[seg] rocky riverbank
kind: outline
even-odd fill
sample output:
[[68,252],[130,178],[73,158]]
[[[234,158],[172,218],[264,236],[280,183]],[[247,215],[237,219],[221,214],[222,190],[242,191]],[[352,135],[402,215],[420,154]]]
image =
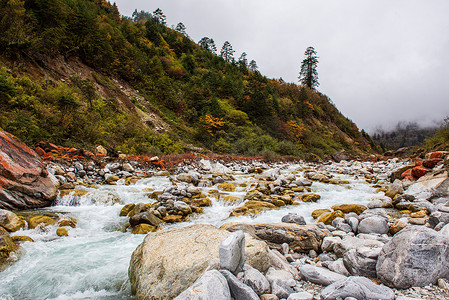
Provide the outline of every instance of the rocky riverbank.
[[[137,299],[265,299],[367,299],[449,299],[447,280],[449,276],[449,205],[448,152],[429,153],[423,159],[322,162],[267,163],[261,160],[216,160],[198,157],[180,160],[168,171],[164,170],[165,164],[160,158],[106,157],[101,148],[88,160],[86,154],[60,147],[50,150],[51,145],[41,145],[42,157],[51,157],[45,165],[34,155],[41,172],[28,172],[20,160],[8,159],[21,167],[15,167],[15,181],[33,177],[32,184],[43,178],[52,184],[47,188],[60,190],[53,204],[74,207],[91,204],[114,208],[116,224],[106,229],[128,235],[148,234],[132,256],[129,271],[131,288]],[[22,233],[32,233],[34,238],[49,242],[74,236],[97,220],[78,220],[69,214],[56,212],[0,210],[0,264],[5,268],[20,257],[20,244],[34,240]],[[364,202],[337,200],[338,204],[322,205],[321,189],[337,189],[351,191],[354,181],[362,182],[377,190],[379,196]],[[158,177],[164,185],[142,186],[137,200],[125,202],[123,196],[106,187],[128,188]],[[227,213],[218,227],[199,223],[202,214],[214,209],[218,202]],[[241,222],[270,212],[286,210],[285,215],[271,223]],[[33,195],[16,185],[2,185],[2,192],[17,195],[17,191]],[[306,216],[301,211],[311,204],[317,208]],[[1,175],[11,181],[13,177],[3,167]],[[47,236],[42,240],[38,234]]]

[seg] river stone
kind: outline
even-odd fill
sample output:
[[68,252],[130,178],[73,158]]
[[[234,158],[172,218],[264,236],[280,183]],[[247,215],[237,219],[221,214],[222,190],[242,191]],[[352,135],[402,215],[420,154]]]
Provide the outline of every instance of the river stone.
[[339,210],[346,214],[352,212],[357,213],[355,214],[359,215],[364,211],[368,208],[367,207],[363,205],[357,204],[343,204],[339,205],[335,205],[331,207],[331,208],[335,211]]
[[37,227],[38,225],[43,224],[43,226],[53,225],[57,221],[52,218],[47,216],[41,215],[35,215],[30,218],[28,222],[30,230],[31,229],[33,229]]
[[7,210],[0,209],[0,226],[4,227],[7,231],[12,232],[14,232],[24,227],[25,227],[25,222],[21,219],[14,213]]
[[237,231],[232,233],[227,237],[220,243],[219,252],[220,264],[222,268],[230,271],[235,274],[239,273],[242,269],[245,262],[245,236],[243,231]]
[[147,234],[147,233],[156,231],[156,229],[154,226],[147,224],[144,223],[140,224],[136,225],[138,226],[133,227],[132,232],[132,234]]
[[[132,255],[128,274],[131,282],[132,293],[136,295],[136,299],[172,299],[178,295],[196,280],[208,267],[210,260],[219,258],[219,245],[230,233],[225,230],[219,229],[211,225],[197,224],[185,227],[162,230],[148,234]],[[244,237],[246,241],[245,252],[248,264],[262,271],[267,270],[269,263],[268,248],[264,242],[256,240],[248,235]]]
[[434,212],[429,216],[429,217],[428,221],[431,227],[433,228],[438,224],[442,222],[442,223],[447,224],[449,223],[449,213],[438,211]]
[[130,203],[125,205],[124,205],[121,210],[119,216],[127,216],[131,210],[133,210],[136,205],[134,203]]
[[300,225],[306,225],[306,224],[305,220],[303,216],[299,216],[298,214],[294,213],[290,213],[282,217],[281,222],[288,223],[294,223]]
[[56,199],[58,193],[57,186],[59,182],[55,177],[48,172],[44,164],[38,155],[14,136],[0,129],[0,209],[16,210],[21,209],[27,209],[48,206]]
[[317,222],[321,222],[327,225],[331,225],[334,219],[339,217],[344,218],[345,216],[343,212],[339,210],[328,213],[327,213],[320,215],[317,221]]
[[345,252],[351,249],[354,249],[365,246],[366,247],[378,247],[382,248],[384,245],[384,243],[380,241],[372,239],[347,236],[342,239],[342,240],[335,242],[334,246],[333,247],[334,252],[338,257],[342,257]]
[[275,295],[279,298],[287,298],[291,294],[295,292],[292,287],[296,285],[296,281],[294,279],[292,274],[286,271],[282,270],[277,270],[271,267],[270,267],[266,275],[266,277],[270,283],[272,292]]
[[376,247],[360,247],[355,249],[351,249],[345,252],[343,256],[343,262],[345,267],[351,275],[362,276],[375,279],[377,276],[376,272],[376,268],[377,258],[382,248]]
[[258,295],[267,294],[271,291],[270,286],[270,284],[266,277],[258,270],[252,267],[245,263],[242,281],[247,285],[253,289]]
[[305,292],[301,292],[290,294],[287,299],[288,300],[313,300],[313,295],[309,293],[304,291]]
[[421,287],[430,284],[436,284],[439,278],[449,278],[449,238],[443,236],[434,230],[423,226],[409,226],[396,234],[382,249],[379,255],[376,268],[378,279],[382,282],[395,288],[406,289],[412,287]]
[[[206,272],[199,278],[187,289],[175,298],[177,300],[232,300],[231,295],[229,287],[226,279],[219,271],[215,270],[211,270]],[[171,298],[159,298],[162,299],[173,299]],[[154,298],[147,298],[150,299],[156,299]]]
[[342,258],[340,258],[328,264],[328,269],[332,271],[340,274],[346,276],[350,276],[350,274],[346,268],[345,266]]
[[9,234],[3,227],[0,227],[0,272],[5,268],[4,264],[6,264],[11,253],[17,250],[18,246],[14,243]]
[[352,297],[360,300],[365,299],[390,300],[395,300],[395,295],[394,291],[387,287],[377,285],[370,280],[364,277],[355,276],[351,276],[336,282],[328,286],[322,290],[320,296],[322,300],[333,300],[344,299],[348,297]]
[[232,273],[227,270],[220,270],[220,273],[226,278],[231,294],[232,297],[236,300],[259,300],[259,296],[248,286],[242,282],[237,279]]
[[358,228],[358,232],[361,233],[375,233],[382,234],[387,233],[389,229],[388,222],[385,218],[376,215],[372,215],[363,219],[359,222]]
[[340,274],[329,270],[325,268],[315,266],[306,264],[300,267],[299,271],[302,278],[311,282],[325,286],[326,286],[342,279],[346,278],[346,276]]
[[148,224],[157,227],[162,223],[162,220],[157,217],[153,214],[147,211],[145,211],[133,216],[129,220],[130,226],[134,227],[140,224]]
[[328,236],[330,237],[325,237],[322,242],[321,248],[323,251],[330,252],[333,250],[333,247],[335,243],[341,241],[341,238],[337,237],[332,237]]

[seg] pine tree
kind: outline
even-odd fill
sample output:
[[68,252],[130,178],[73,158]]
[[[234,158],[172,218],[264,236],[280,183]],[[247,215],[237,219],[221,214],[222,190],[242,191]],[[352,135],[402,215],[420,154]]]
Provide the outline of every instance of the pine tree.
[[151,19],[152,19],[152,17],[151,13],[141,10],[139,13],[137,10],[136,8],[132,15],[132,20],[137,23],[140,22],[145,22]]
[[255,60],[251,60],[251,62],[249,64],[249,69],[251,72],[255,72],[259,69],[258,68],[257,64]]
[[176,27],[175,30],[184,35],[186,35],[186,26],[181,22],[179,22]]
[[313,47],[308,47],[305,52],[306,59],[302,60],[300,73],[298,78],[301,85],[308,87],[314,90],[319,86],[317,69],[318,61],[317,53]]
[[215,43],[213,39],[207,37],[203,37],[198,43],[201,47],[213,53],[215,53],[217,50]]
[[157,24],[166,25],[166,16],[165,16],[160,8],[157,8],[153,13],[153,18],[154,20]]
[[241,65],[245,67],[249,66],[248,65],[247,54],[246,52],[243,52],[239,58],[239,60],[238,60]]
[[233,49],[231,44],[227,41],[225,41],[223,45],[221,50],[220,55],[226,62],[231,62],[234,60],[233,55],[235,51]]

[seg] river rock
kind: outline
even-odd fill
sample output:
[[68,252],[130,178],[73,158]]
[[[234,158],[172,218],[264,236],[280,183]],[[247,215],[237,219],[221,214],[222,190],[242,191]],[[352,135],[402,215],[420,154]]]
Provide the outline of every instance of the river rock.
[[227,270],[220,270],[220,273],[226,278],[231,294],[232,297],[237,300],[241,299],[242,300],[259,300],[259,296],[248,286],[246,285],[242,282],[237,279],[232,273]]
[[405,193],[405,194],[413,196],[418,199],[428,199],[434,195],[443,196],[447,196],[449,193],[449,183],[448,172],[444,172],[439,174],[430,173],[420,178],[413,184],[409,186]]
[[360,247],[355,249],[351,249],[345,252],[343,256],[343,262],[345,267],[351,275],[362,276],[375,279],[377,277],[376,270],[376,265],[378,256],[382,248],[376,247]]
[[296,285],[296,281],[294,279],[292,274],[286,271],[282,270],[277,270],[271,267],[270,267],[266,275],[266,277],[269,282],[271,286],[272,294],[276,295],[279,298],[286,298],[295,291],[291,288]]
[[358,227],[358,232],[361,233],[374,233],[383,234],[388,232],[389,228],[387,219],[384,218],[380,216],[373,215],[360,220]]
[[323,289],[320,295],[321,300],[333,300],[344,299],[348,297],[352,297],[358,299],[366,299],[389,300],[395,300],[395,295],[394,291],[387,287],[377,285],[370,280],[364,277],[355,276],[351,276],[336,282],[330,285]]
[[42,224],[43,226],[47,226],[52,225],[57,222],[56,221],[56,220],[48,216],[40,215],[36,215],[29,218],[28,225],[30,229],[32,229],[36,228],[38,225]]
[[438,211],[434,212],[429,216],[428,222],[433,229],[437,224],[441,223],[448,224],[449,222],[449,213],[445,212]]
[[48,206],[56,199],[58,193],[57,186],[59,183],[57,179],[47,171],[45,166],[37,154],[12,135],[0,129],[0,209],[16,210],[19,209],[27,209]]
[[347,236],[343,238],[343,239],[336,242],[335,243],[333,247],[334,253],[339,257],[343,257],[343,254],[347,251],[351,249],[355,249],[361,247],[377,247],[382,248],[384,245],[384,243],[380,241],[373,239],[372,239]]
[[[175,298],[177,300],[231,300],[231,293],[226,279],[219,271],[215,270],[211,270],[206,272],[199,278],[187,289]],[[174,299],[170,296],[166,298],[156,298],[159,299]],[[167,296],[172,293],[168,290]],[[155,298],[147,298],[150,299],[157,299]]]
[[336,205],[332,206],[332,209],[335,211],[339,210],[346,214],[352,212],[357,213],[355,214],[359,215],[364,211],[368,208],[367,207],[363,205],[357,204],[344,204],[340,205]]
[[300,267],[299,271],[302,278],[311,282],[325,286],[326,286],[342,279],[346,278],[346,276],[340,274],[329,270],[325,268],[315,266],[306,264]]
[[220,243],[219,251],[219,255],[221,268],[226,269],[230,271],[235,274],[239,273],[242,269],[245,262],[245,236],[243,231],[237,231],[232,233],[227,237]]
[[26,225],[24,221],[21,219],[14,213],[7,210],[0,209],[0,226],[4,227],[7,231],[12,232],[14,232],[22,228]]
[[310,293],[303,291],[305,292],[299,292],[291,294],[288,296],[287,300],[313,300],[313,295]]
[[346,268],[345,266],[342,258],[340,258],[328,264],[328,269],[332,271],[340,274],[346,276],[350,276],[350,274]]
[[[185,227],[162,230],[147,235],[144,240],[132,254],[129,270],[132,292],[136,295],[136,299],[173,299],[195,281],[207,268],[211,259],[219,259],[219,246],[222,240],[228,236],[229,232],[210,225],[197,224]],[[269,264],[268,249],[265,243],[254,239],[248,235],[244,237],[246,241],[245,252],[248,264],[265,272]]]
[[257,237],[265,241],[270,245],[281,251],[282,251],[282,244],[287,243],[294,252],[304,252],[308,253],[310,250],[319,251],[323,238],[329,235],[329,232],[322,229],[314,225],[301,225],[289,223],[275,223],[271,224],[259,224],[253,225],[255,228],[255,233]]
[[389,285],[396,288],[405,289],[411,287],[421,287],[430,284],[436,284],[439,278],[449,278],[449,239],[432,229],[421,226],[409,226],[398,233],[383,247],[379,255],[376,268],[378,279],[385,284]]
[[306,223],[304,217],[297,215],[299,214],[294,213],[290,213],[282,217],[281,222],[288,223],[294,223],[300,225],[306,225]]
[[317,221],[317,222],[321,222],[327,225],[331,225],[333,220],[339,217],[344,218],[345,216],[343,212],[339,210],[328,213],[327,213],[320,215]]
[[157,217],[153,214],[147,211],[146,211],[133,216],[129,220],[130,226],[134,227],[140,224],[148,224],[157,227],[162,223],[162,220]]
[[252,267],[245,263],[244,268],[242,281],[247,285],[252,288],[255,293],[259,295],[266,294],[270,293],[271,290],[269,281],[267,279],[260,271]]
[[11,253],[17,250],[18,246],[14,243],[9,234],[3,227],[0,227],[0,272],[3,270],[5,262],[6,264]]

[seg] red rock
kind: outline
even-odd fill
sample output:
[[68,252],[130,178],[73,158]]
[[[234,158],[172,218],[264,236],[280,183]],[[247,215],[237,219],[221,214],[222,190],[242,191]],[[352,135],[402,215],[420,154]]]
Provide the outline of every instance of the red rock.
[[410,182],[416,181],[416,178],[412,176],[407,176],[402,180],[405,181],[412,181]]
[[422,166],[416,166],[418,167],[414,167],[411,172],[413,177],[419,178],[427,174],[429,171],[428,169]]
[[449,152],[447,151],[439,151],[435,152],[427,153],[425,156],[426,159],[433,159],[437,158],[444,159],[444,158]]
[[40,147],[36,147],[35,150],[35,151],[39,156],[43,156],[45,155],[45,151],[41,148]]
[[440,162],[444,160],[440,158],[434,158],[432,159],[427,159],[423,161],[423,165],[424,167],[432,169],[433,168]]
[[400,175],[405,178],[405,177],[410,176],[412,176],[412,169],[409,169],[407,170]]
[[26,209],[47,206],[56,198],[57,194],[56,182],[54,177],[49,175],[44,164],[37,154],[14,136],[0,129],[0,208],[9,210],[20,209]]
[[417,161],[415,163],[416,166],[422,166],[423,165],[423,161],[421,160]]

